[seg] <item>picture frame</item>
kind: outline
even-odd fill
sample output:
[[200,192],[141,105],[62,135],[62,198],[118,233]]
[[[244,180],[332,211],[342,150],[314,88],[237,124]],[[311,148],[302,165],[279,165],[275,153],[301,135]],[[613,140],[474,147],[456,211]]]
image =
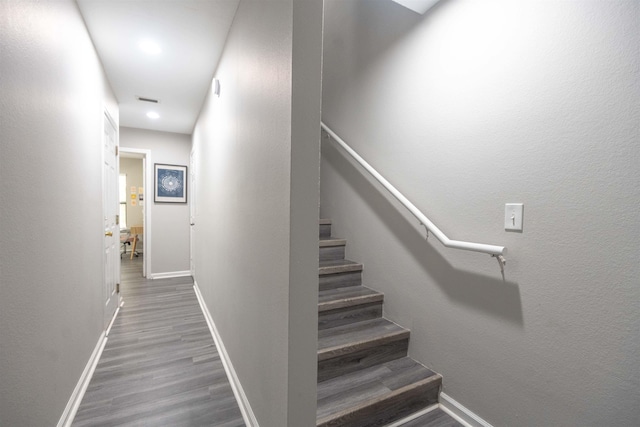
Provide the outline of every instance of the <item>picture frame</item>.
[[154,203],[187,203],[187,166],[155,163],[154,168],[155,183],[154,188]]

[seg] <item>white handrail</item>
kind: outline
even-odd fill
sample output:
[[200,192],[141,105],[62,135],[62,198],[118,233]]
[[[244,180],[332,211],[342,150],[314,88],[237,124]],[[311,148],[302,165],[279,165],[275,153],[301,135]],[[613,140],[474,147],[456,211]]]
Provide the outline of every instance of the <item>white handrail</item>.
[[450,239],[436,226],[413,204],[390,183],[325,124],[321,122],[321,127],[345,150],[363,167],[375,178],[401,203],[412,213],[429,232],[433,233],[442,244],[446,247],[484,253],[497,257],[502,269],[505,263],[504,256],[506,253],[506,248],[502,246],[491,245],[454,240]]

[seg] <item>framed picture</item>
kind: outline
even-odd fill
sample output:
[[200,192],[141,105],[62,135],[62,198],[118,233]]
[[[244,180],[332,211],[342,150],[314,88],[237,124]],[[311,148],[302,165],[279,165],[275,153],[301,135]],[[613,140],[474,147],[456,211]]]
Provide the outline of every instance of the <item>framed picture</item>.
[[161,164],[155,163],[155,182],[154,201],[157,203],[187,203],[187,166]]

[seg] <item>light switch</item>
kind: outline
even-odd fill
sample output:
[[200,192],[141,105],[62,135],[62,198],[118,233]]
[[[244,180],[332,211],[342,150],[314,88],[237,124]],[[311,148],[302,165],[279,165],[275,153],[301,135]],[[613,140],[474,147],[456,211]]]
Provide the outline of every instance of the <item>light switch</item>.
[[524,207],[523,203],[509,203],[505,205],[505,230],[512,231],[523,231],[523,211]]

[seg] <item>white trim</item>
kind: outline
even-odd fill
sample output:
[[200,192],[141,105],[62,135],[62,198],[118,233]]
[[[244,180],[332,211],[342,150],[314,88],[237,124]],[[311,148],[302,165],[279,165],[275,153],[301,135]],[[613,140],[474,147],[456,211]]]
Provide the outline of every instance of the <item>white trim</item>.
[[120,294],[118,294],[119,302],[118,306],[114,314],[112,319],[109,324],[105,332],[105,336],[108,337],[112,326],[115,321],[116,318],[122,305],[123,305],[123,301],[120,297]]
[[157,273],[149,274],[149,278],[152,279],[164,279],[169,278],[186,277],[191,276],[191,272],[188,270],[184,271],[179,271],[171,272]]
[[464,425],[470,427],[491,427],[493,426],[467,408],[445,393],[440,393],[439,401],[441,409],[445,412]]
[[221,358],[224,368],[241,411],[244,420],[247,426],[252,427],[259,427],[259,425],[237,375],[219,334],[197,284],[194,279],[194,288],[197,298],[210,330],[216,346]]
[[439,404],[436,403],[420,411],[414,413],[406,417],[396,421],[391,424],[386,425],[385,427],[400,427],[406,423],[407,423],[430,412],[439,408]]
[[100,358],[107,341],[107,336],[103,331],[92,353],[66,406],[60,419],[57,424],[57,427],[67,427],[71,426],[84,395]]

